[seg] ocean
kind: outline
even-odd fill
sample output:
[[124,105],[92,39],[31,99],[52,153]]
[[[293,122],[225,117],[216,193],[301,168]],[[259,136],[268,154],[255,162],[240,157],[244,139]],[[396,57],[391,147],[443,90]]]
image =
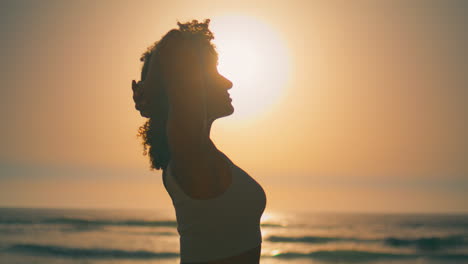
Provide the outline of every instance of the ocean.
[[[376,263],[383,264],[392,263],[416,264],[429,263],[468,263],[468,215],[394,214],[311,213],[297,212],[276,212],[266,211],[262,218],[262,232],[263,238],[261,264]],[[80,263],[95,264],[108,264],[179,263],[179,243],[174,212],[161,210],[52,209],[0,208],[0,264],[75,264]]]

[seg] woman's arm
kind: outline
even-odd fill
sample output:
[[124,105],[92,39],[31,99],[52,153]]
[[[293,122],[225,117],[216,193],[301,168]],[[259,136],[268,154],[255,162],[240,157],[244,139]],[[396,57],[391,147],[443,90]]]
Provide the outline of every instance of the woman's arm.
[[167,48],[164,55],[161,59],[163,70],[164,81],[169,101],[169,114],[167,124],[167,131],[169,147],[171,154],[171,170],[183,190],[190,196],[194,198],[201,198],[212,192],[214,180],[212,157],[209,147],[209,134],[207,120],[205,91],[203,75],[203,66],[200,61],[201,50],[194,46],[193,42],[182,38],[176,38],[171,42],[167,43]]

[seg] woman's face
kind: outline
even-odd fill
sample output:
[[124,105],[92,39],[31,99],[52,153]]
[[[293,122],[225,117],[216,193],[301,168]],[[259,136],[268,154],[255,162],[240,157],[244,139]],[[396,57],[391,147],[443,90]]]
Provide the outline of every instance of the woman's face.
[[207,110],[208,120],[214,120],[222,117],[231,115],[234,111],[232,100],[229,95],[228,90],[232,88],[233,83],[218,72],[217,67],[217,59],[216,55],[211,52],[207,52],[206,58],[204,62],[205,74],[205,79]]

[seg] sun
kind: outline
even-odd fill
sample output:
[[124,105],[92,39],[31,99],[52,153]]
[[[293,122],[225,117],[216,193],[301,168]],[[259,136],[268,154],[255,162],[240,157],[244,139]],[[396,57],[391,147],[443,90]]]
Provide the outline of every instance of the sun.
[[276,31],[268,25],[252,17],[241,15],[225,15],[212,18],[210,25],[215,37],[214,41],[219,55],[218,71],[233,82],[233,87],[229,92],[232,98],[235,111],[231,118],[241,119],[252,118],[270,109],[281,97],[284,93],[289,76],[289,56],[285,45]]

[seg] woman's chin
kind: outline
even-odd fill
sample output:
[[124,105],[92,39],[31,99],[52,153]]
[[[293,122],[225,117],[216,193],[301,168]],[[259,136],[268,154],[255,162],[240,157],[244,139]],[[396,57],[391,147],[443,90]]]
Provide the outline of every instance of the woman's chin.
[[217,118],[220,118],[232,115],[234,112],[234,107],[231,106],[221,113],[219,114]]
[[232,115],[233,114],[235,110],[233,106],[231,105],[230,105],[228,113],[228,115]]
[[216,107],[214,107],[207,111],[211,112],[209,113],[215,113],[210,115],[213,117],[215,117],[214,119],[225,117],[233,114],[235,110],[234,109],[233,105],[230,103],[227,104],[225,103],[221,105],[219,105]]

